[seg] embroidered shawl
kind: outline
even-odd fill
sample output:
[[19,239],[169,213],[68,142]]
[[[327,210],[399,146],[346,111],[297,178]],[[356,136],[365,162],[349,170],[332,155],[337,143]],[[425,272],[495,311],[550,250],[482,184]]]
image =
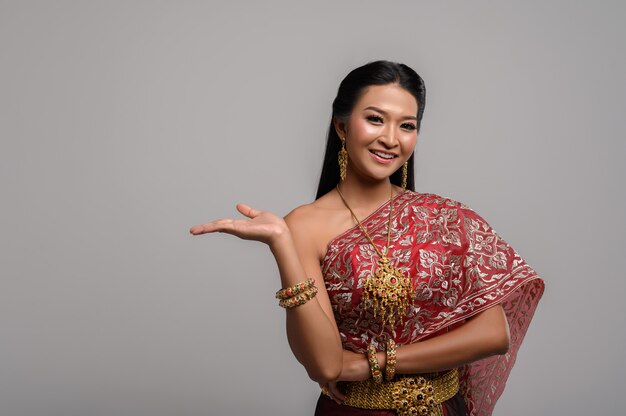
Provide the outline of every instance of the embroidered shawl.
[[[361,301],[365,279],[375,270],[379,256],[357,225],[330,241],[321,267],[344,348],[357,352],[365,352],[371,342],[381,351],[386,339],[392,335],[399,345],[414,343],[460,325],[468,318],[497,304],[502,304],[510,329],[511,342],[508,353],[485,358],[460,368],[461,391],[465,399],[469,416],[491,415],[496,402],[502,393],[520,346],[544,289],[544,282],[527,263],[475,212],[461,203],[436,195],[406,191],[392,199],[392,233],[389,257],[394,266],[410,277],[415,291],[415,296],[402,323],[397,323],[392,333],[388,326],[384,326]],[[385,250],[390,203],[386,203],[361,222],[379,249]]]

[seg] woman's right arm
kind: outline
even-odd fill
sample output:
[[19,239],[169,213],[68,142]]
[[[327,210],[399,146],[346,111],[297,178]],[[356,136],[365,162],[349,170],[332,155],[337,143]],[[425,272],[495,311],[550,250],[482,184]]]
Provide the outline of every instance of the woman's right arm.
[[318,232],[304,209],[295,209],[284,219],[266,211],[258,211],[245,204],[237,204],[237,210],[249,218],[244,220],[222,219],[192,227],[190,231],[193,235],[222,232],[231,234],[243,239],[254,240],[266,243],[270,248],[275,258],[278,267],[283,288],[287,288],[310,278],[314,278],[318,291],[317,296],[302,305],[286,310],[287,337],[294,355],[305,368],[311,379],[321,383],[326,383],[336,380],[342,371],[342,349],[340,339],[322,276],[315,244],[313,242]]
[[296,358],[305,367],[310,378],[320,383],[326,383],[337,379],[342,371],[343,357],[341,342],[319,264],[314,235],[316,231],[301,209],[296,209],[284,218],[289,230],[279,237],[269,246],[277,262],[283,289],[310,278],[314,279],[319,293],[306,304],[286,310],[287,337],[291,348]]

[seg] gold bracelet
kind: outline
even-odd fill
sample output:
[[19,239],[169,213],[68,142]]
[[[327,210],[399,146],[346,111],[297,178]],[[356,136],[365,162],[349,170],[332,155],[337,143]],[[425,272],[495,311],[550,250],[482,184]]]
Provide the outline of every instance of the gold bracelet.
[[310,300],[315,297],[318,291],[317,287],[313,286],[312,288],[305,291],[295,296],[285,299],[281,299],[278,306],[288,309],[305,304]]
[[276,298],[282,300],[290,298],[300,294],[314,287],[315,282],[311,277],[305,281],[299,283],[287,288],[282,289],[276,292]]
[[371,373],[373,381],[377,383],[381,383],[383,378],[377,358],[376,354],[376,350],[373,344],[370,344],[367,349],[367,355]]
[[387,358],[385,370],[385,379],[388,381],[392,381],[395,375],[396,367],[395,369],[396,363],[396,349],[397,347],[395,341],[390,337],[387,342],[386,357]]

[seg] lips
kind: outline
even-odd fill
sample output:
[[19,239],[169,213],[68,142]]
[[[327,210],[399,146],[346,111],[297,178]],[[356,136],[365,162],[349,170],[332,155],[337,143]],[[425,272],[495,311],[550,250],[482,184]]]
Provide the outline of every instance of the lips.
[[380,151],[378,150],[370,150],[370,153],[374,159],[378,162],[383,164],[387,164],[392,163],[392,162],[397,156],[398,155],[392,153]]

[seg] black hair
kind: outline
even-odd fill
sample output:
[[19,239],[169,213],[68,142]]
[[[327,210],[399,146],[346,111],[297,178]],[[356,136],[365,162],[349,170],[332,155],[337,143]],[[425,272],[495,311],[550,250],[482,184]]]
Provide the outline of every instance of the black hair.
[[[417,102],[417,129],[419,133],[425,102],[425,87],[422,78],[412,69],[405,64],[380,60],[368,63],[351,71],[341,82],[332,105],[332,113],[328,132],[326,149],[316,199],[331,191],[340,181],[339,167],[337,161],[338,153],[341,148],[341,141],[334,127],[334,118],[347,119],[350,115],[356,103],[364,93],[367,87],[375,85],[397,84],[413,95]],[[407,189],[415,191],[414,178],[414,153],[408,160],[408,166]],[[399,186],[401,182],[401,168],[391,175],[390,182]]]

